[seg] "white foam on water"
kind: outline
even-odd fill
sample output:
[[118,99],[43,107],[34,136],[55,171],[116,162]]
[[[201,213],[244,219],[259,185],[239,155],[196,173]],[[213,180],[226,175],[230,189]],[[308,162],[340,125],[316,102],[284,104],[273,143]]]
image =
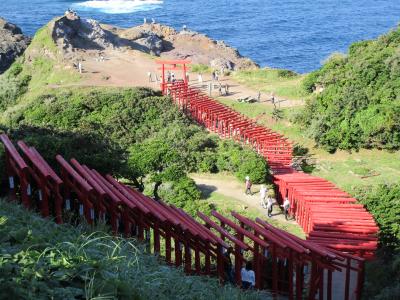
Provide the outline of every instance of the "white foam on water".
[[90,10],[96,10],[104,13],[111,14],[120,14],[131,13],[139,11],[146,11],[158,8],[163,4],[163,1],[157,0],[94,0],[92,1],[87,1],[75,4],[74,7],[81,9]]

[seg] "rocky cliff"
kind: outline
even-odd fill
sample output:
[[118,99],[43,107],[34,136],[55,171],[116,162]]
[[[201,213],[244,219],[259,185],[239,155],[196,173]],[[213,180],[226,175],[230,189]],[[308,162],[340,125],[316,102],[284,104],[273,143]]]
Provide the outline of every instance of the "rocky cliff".
[[203,64],[220,69],[232,70],[256,68],[259,66],[248,58],[242,57],[238,51],[222,42],[213,40],[203,34],[188,30],[177,31],[170,27],[159,24],[145,24],[127,29],[101,24],[94,20],[81,18],[72,12],[56,20],[52,32],[52,36],[57,45],[67,54],[73,53],[77,50],[92,50],[121,49],[125,48],[137,50],[147,53],[151,55],[171,59],[189,59],[195,64]]
[[23,53],[28,46],[30,42],[30,38],[23,35],[21,29],[15,25],[6,21],[0,17],[0,74],[7,70],[9,66],[13,63],[15,59]]

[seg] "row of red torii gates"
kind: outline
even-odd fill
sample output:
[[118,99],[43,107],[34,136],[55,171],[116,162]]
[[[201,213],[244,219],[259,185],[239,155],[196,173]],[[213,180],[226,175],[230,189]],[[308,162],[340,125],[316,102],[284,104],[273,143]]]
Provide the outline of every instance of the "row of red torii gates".
[[379,230],[371,214],[349,194],[341,190],[327,180],[297,171],[291,167],[292,157],[292,143],[283,136],[263,126],[206,95],[198,89],[189,86],[186,74],[190,61],[184,60],[177,60],[173,61],[157,61],[161,66],[162,78],[165,78],[165,70],[182,71],[182,79],[171,82],[162,81],[161,88],[164,95],[169,95],[178,107],[200,124],[204,125],[207,129],[218,134],[222,138],[229,138],[246,145],[250,146],[267,160],[272,170],[273,183],[275,184],[277,199],[281,204],[286,197],[291,201],[290,211],[307,235],[307,240],[312,241],[321,246],[357,257],[367,259],[372,259],[377,248],[378,242],[377,234]]

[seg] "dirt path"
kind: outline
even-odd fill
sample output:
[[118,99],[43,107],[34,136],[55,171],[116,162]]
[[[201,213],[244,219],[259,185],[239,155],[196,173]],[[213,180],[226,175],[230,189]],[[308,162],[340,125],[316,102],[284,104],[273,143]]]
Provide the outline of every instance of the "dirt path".
[[[199,188],[203,193],[208,195],[214,192],[221,194],[229,198],[233,198],[241,202],[245,206],[250,207],[256,210],[260,213],[260,217],[266,217],[267,213],[266,209],[262,208],[260,204],[260,197],[259,193],[260,187],[259,185],[253,185],[252,189],[253,195],[246,195],[244,192],[244,185],[239,183],[236,179],[229,176],[223,178],[219,175],[207,174],[191,174],[190,176],[196,183]],[[278,205],[274,205],[273,209],[272,218],[277,221],[290,224],[297,225],[297,223],[293,220],[286,221],[284,216],[281,210]]]
[[[112,50],[97,51],[93,50],[87,51],[77,51],[77,55],[82,60],[83,72],[83,79],[80,85],[85,86],[131,87],[138,86],[149,87],[155,89],[159,89],[159,81],[156,81],[156,73],[158,80],[161,76],[161,72],[156,68],[160,67],[155,63],[155,58],[136,50],[116,49]],[[217,97],[233,100],[249,97],[254,98],[258,98],[258,91],[253,90],[234,81],[228,76],[221,76],[220,81],[222,86],[229,85],[229,95],[220,95],[218,88],[219,82],[214,82],[215,87],[210,96]],[[202,83],[198,83],[198,74],[189,74],[190,79],[189,84],[202,90],[208,94],[208,86],[211,82],[211,74],[202,74],[203,79]],[[279,106],[284,107],[295,106],[299,105],[299,101],[282,100]],[[270,99],[270,95],[263,93],[260,99],[265,105],[272,106]],[[181,79],[182,75],[178,71],[175,78]],[[150,71],[152,75],[152,81],[149,80],[148,74]]]

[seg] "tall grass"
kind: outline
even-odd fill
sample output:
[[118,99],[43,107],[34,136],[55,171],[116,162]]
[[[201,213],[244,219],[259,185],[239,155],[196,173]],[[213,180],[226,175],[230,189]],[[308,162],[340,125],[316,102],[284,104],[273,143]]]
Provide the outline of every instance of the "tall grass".
[[34,213],[26,211],[18,205],[0,199],[0,285],[2,289],[0,299],[269,299],[264,295],[254,291],[244,292],[232,286],[220,286],[216,278],[185,276],[181,270],[166,266],[158,257],[144,253],[144,247],[135,240],[110,236],[108,233],[90,229],[85,225],[75,228],[69,225],[57,225],[50,220],[45,220]]

